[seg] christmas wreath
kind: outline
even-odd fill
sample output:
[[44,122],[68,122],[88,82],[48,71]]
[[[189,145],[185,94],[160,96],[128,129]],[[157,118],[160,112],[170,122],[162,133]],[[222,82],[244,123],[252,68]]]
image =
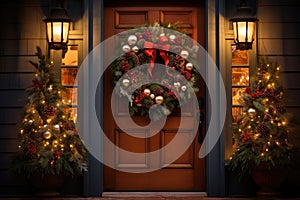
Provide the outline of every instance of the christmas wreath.
[[[197,92],[199,88],[198,82],[200,75],[192,61],[197,55],[198,47],[192,39],[184,33],[175,31],[179,24],[160,24],[156,23],[152,26],[147,26],[139,28],[137,32],[127,34],[120,43],[119,50],[123,52],[113,61],[110,67],[115,85],[115,90],[119,96],[128,98],[130,106],[129,109],[130,115],[136,115],[149,116],[149,107],[156,106],[160,109],[156,109],[156,118],[158,119],[163,115],[167,115],[171,114],[175,107],[179,107],[179,102],[187,103],[192,98],[191,94]],[[160,66],[163,66],[162,72],[158,76],[152,73]]]

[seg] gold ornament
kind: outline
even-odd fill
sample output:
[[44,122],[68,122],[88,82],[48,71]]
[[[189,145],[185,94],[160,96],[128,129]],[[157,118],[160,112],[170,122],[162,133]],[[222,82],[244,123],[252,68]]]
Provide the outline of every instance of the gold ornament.
[[180,82],[175,82],[174,85],[174,87],[178,89],[178,87],[179,89],[181,85]]
[[251,118],[254,117],[254,116],[256,112],[256,110],[252,108],[249,108],[248,110],[248,114]]
[[187,59],[189,55],[189,52],[185,50],[182,50],[180,54],[181,57],[185,59]]
[[145,95],[150,96],[151,92],[150,89],[146,89],[148,88],[144,89],[144,94],[147,94]]
[[123,52],[127,53],[131,51],[129,50],[131,50],[129,45],[124,45],[122,48]]
[[193,69],[193,64],[191,63],[187,63],[186,65],[186,69],[190,71]]
[[139,50],[140,49],[136,46],[135,45],[132,49],[136,54]]
[[128,37],[128,41],[129,45],[133,45],[136,44],[137,40],[137,37],[135,35],[131,35]]
[[130,80],[126,79],[123,79],[122,83],[124,87],[128,87],[130,83]]
[[150,94],[150,98],[153,99],[155,98],[155,95],[154,94]]
[[43,133],[43,137],[46,139],[50,139],[52,136],[51,132],[49,131],[47,131]]
[[155,102],[158,104],[162,104],[164,100],[165,99],[161,96],[158,96],[155,98]]

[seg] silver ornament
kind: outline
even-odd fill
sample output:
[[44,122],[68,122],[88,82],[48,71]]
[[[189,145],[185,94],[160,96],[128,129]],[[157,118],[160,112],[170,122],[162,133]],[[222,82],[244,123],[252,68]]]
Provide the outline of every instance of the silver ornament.
[[131,35],[128,37],[128,41],[129,45],[133,45],[136,44],[137,40],[137,36],[133,35]]
[[176,36],[174,35],[170,35],[169,37],[170,41],[174,41],[176,38]]
[[122,48],[123,52],[127,53],[131,51],[129,50],[131,50],[129,45],[124,45]]
[[187,89],[187,88],[185,85],[181,87],[181,89],[184,93]]
[[54,124],[54,129],[57,131],[59,131],[60,127],[57,123],[55,126]]
[[182,50],[180,54],[181,57],[185,59],[187,59],[189,55],[189,52],[185,50]]

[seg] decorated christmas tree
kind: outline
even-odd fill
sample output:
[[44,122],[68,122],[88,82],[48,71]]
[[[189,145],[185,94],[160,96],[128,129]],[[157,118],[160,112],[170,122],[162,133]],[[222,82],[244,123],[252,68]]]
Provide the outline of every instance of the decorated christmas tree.
[[48,174],[58,174],[73,175],[80,174],[86,166],[86,151],[77,133],[75,124],[72,118],[70,109],[68,106],[69,102],[66,98],[66,91],[57,79],[52,66],[47,61],[38,46],[36,54],[40,62],[36,63],[31,61],[30,63],[35,67],[36,71],[35,75],[32,81],[32,85],[27,90],[28,95],[27,102],[25,106],[22,121],[19,126],[19,142],[18,149],[12,161],[12,168],[14,172],[28,176],[34,173],[39,173],[43,175]]
[[247,88],[242,95],[240,102],[243,106],[243,111],[234,128],[235,149],[230,161],[230,165],[232,170],[244,173],[251,173],[254,167],[261,165],[261,164],[266,165],[270,168],[277,166],[284,166],[290,164],[291,158],[293,151],[292,145],[289,140],[289,136],[291,127],[289,123],[289,118],[285,108],[284,95],[283,87],[278,83],[280,67],[276,65],[263,60],[259,65],[256,72],[251,79],[251,87]]

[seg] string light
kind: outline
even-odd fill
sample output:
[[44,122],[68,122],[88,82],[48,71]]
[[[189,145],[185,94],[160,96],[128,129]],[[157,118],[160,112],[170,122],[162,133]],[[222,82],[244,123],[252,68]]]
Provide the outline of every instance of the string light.
[[24,130],[22,128],[20,131],[20,134],[23,134],[24,132]]

